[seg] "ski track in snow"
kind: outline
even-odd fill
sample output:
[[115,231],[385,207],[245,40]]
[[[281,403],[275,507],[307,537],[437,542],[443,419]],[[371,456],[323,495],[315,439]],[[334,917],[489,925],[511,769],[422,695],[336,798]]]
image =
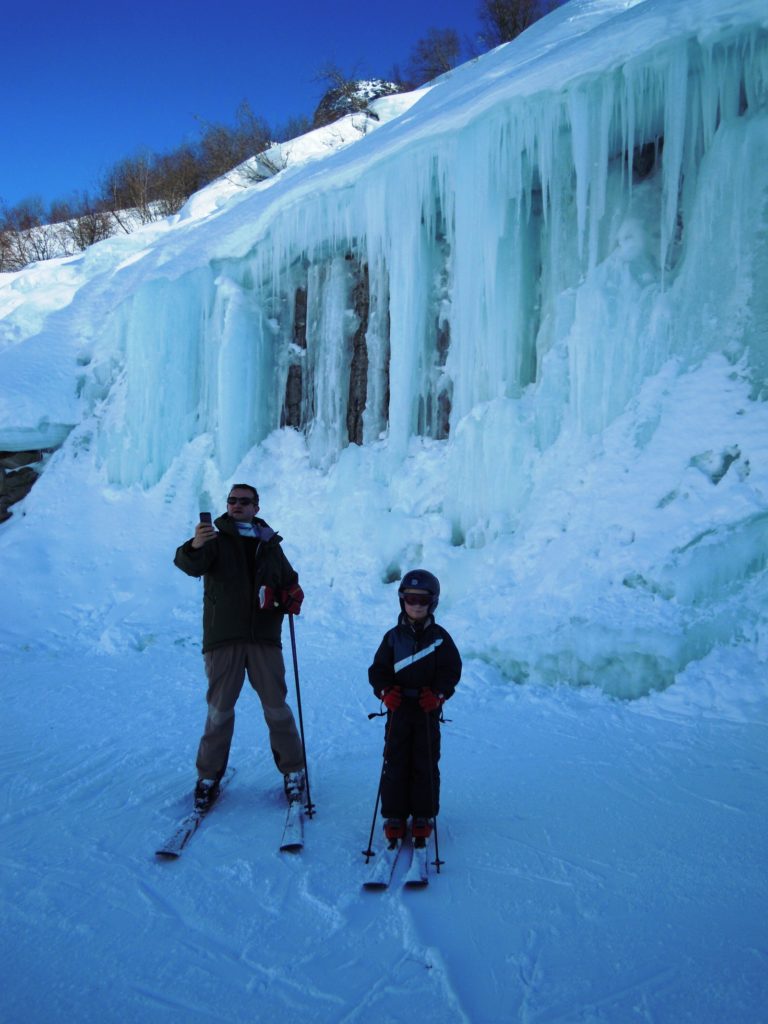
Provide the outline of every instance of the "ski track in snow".
[[188,806],[196,744],[205,711],[202,660],[192,648],[156,645],[107,657],[87,651],[4,654],[8,743],[0,760],[4,926],[3,1022],[241,1022],[259,1020],[345,1022],[418,1020],[438,1024],[653,1022],[720,1024],[725,1005],[740,1024],[760,1024],[766,995],[766,840],[757,828],[768,791],[765,727],[647,713],[589,691],[511,687],[483,665],[467,665],[468,686],[449,705],[443,745],[443,802],[439,837],[444,866],[425,891],[402,890],[403,864],[386,893],[362,893],[363,857],[381,761],[382,720],[366,721],[368,652],[360,641],[346,640],[346,673],[339,675],[335,644],[322,645],[321,628],[302,620],[299,631],[305,723],[316,817],[305,822],[306,848],[298,857],[277,852],[285,810],[257,701],[249,691],[240,700],[232,759],[239,774],[178,862],[161,863],[151,856],[157,842]]

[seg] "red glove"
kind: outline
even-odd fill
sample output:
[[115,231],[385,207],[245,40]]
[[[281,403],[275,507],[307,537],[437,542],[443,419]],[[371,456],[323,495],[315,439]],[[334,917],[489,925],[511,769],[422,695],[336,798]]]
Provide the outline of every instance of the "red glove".
[[304,599],[304,593],[301,587],[296,583],[289,587],[282,590],[280,595],[282,608],[287,614],[299,615],[301,610],[301,606]]
[[395,686],[384,691],[383,691],[381,699],[389,711],[393,712],[400,706],[402,699],[402,695],[399,686]]
[[276,603],[275,593],[271,587],[267,586],[260,586],[258,593],[258,598],[259,608],[262,610],[267,610],[271,611],[275,609]]
[[440,708],[444,702],[445,698],[442,694],[436,694],[431,689],[424,687],[421,691],[419,698],[419,706],[426,712],[431,712]]

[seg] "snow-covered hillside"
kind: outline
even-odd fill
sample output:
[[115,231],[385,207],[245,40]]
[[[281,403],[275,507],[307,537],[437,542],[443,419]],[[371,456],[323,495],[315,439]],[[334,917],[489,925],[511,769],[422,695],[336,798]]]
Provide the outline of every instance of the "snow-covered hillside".
[[[417,95],[382,99],[381,121],[363,135],[351,120],[296,143],[283,172],[255,186],[222,180],[193,198],[175,219],[0,279],[0,452],[55,448],[34,488],[0,529],[0,650],[6,720],[3,774],[4,1019],[11,1021],[292,1021],[677,1022],[764,1022],[766,999],[766,656],[768,652],[768,13],[758,0],[573,0],[512,43],[456,70]],[[297,630],[316,815],[301,860],[277,855],[282,799],[255,706],[244,694],[233,753],[239,772],[219,809],[178,865],[155,864],[150,853],[188,800],[205,693],[199,650],[200,589],[170,562],[203,508],[219,513],[230,483],[256,483],[264,517],[280,532],[308,597]],[[439,616],[461,648],[466,670],[444,729],[443,872],[426,893],[363,899],[358,886],[381,758],[380,722],[368,723],[367,663],[397,609],[395,580],[415,565],[432,569],[444,586]]]

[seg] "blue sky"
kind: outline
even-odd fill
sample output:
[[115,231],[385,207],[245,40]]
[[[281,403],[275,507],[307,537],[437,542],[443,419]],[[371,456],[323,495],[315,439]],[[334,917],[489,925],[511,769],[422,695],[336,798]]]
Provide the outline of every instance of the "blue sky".
[[375,8],[358,0],[333,0],[329,3],[222,0],[218,6],[202,0],[119,0],[115,2],[30,0],[7,5],[2,17],[4,98],[0,144],[0,202],[12,205],[27,197],[40,196],[46,203],[82,190],[95,191],[103,175],[117,160],[146,148],[160,153],[198,136],[198,120],[231,122],[243,98],[272,125],[285,123],[290,116],[311,116],[323,90],[315,75],[323,64],[335,60],[345,71],[384,76],[395,63],[405,64],[415,42],[431,27],[453,27],[464,37],[478,32],[477,0],[392,0]]

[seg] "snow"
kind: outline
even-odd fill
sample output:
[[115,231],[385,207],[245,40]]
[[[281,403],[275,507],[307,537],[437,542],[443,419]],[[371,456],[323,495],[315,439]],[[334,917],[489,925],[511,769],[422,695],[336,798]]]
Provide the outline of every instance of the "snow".
[[[73,256],[0,276],[0,451],[56,447],[32,491],[0,528],[0,651],[3,669],[3,1019],[10,1021],[377,1021],[763,1024],[768,993],[766,888],[768,503],[767,14],[754,0],[573,0],[514,42],[449,73],[418,94],[375,101],[382,118],[362,131],[351,117],[272,154],[286,168],[256,185],[231,175],[192,198],[179,215]],[[171,564],[202,509],[219,513],[230,483],[258,485],[264,518],[280,532],[308,597],[296,630],[315,816],[299,858],[277,853],[285,806],[254,695],[242,695],[232,757],[238,775],[178,863],[157,863],[151,853],[189,803],[206,694],[199,645],[201,589]],[[397,610],[396,580],[417,565],[437,573],[443,587],[438,619],[458,642],[466,668],[443,730],[442,871],[425,892],[365,894],[359,890],[383,747],[365,670]],[[348,443],[347,409],[363,279],[367,284],[367,386],[362,445]],[[300,430],[279,428],[290,366],[302,368]],[[297,291],[306,294],[306,347],[301,343]]]
[[[481,662],[471,661],[443,728],[443,806],[440,819],[441,872],[424,892],[361,893],[360,886],[380,760],[381,722],[367,723],[364,674],[378,624],[361,634],[335,633],[299,619],[297,637],[315,817],[305,824],[306,848],[299,857],[277,853],[285,808],[253,694],[242,695],[233,756],[240,771],[179,862],[154,863],[150,853],[184,809],[204,698],[196,636],[160,637],[143,651],[122,649],[118,656],[67,650],[16,652],[6,657],[6,764],[14,766],[3,796],[5,915],[4,1018],[10,1021],[352,1021],[498,1022],[761,1021],[765,1004],[765,832],[757,827],[765,806],[765,720],[737,723],[659,705],[616,703],[593,690],[513,688]],[[29,694],[36,694],[34,719],[29,714]],[[341,649],[348,671],[338,671]]]

